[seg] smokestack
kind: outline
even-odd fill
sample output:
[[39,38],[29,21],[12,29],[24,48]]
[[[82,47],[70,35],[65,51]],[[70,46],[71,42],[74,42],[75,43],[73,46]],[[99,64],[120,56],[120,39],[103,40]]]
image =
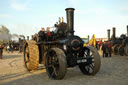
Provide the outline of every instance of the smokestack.
[[27,40],[29,40],[29,36],[27,36]]
[[88,42],[89,44],[89,40],[90,36],[88,34]]
[[108,34],[108,42],[110,39],[110,29],[107,30]]
[[127,37],[128,35],[128,24],[127,26]]
[[115,27],[111,28],[113,29],[113,37],[111,38],[115,39],[116,37],[116,28]]
[[67,33],[68,36],[73,35],[74,35],[74,10],[76,9],[72,8],[66,8],[68,9],[64,9],[66,10],[67,17],[67,21],[68,31],[68,35]]

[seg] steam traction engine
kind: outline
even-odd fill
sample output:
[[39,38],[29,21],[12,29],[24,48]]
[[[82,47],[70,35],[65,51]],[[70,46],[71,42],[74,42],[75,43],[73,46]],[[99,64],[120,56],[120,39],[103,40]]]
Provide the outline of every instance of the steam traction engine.
[[25,42],[24,47],[24,54],[23,52],[25,66],[29,71],[37,69],[40,59],[39,57],[43,57],[42,62],[45,66],[49,77],[53,79],[63,79],[66,73],[67,69],[67,68],[77,66],[77,64],[80,70],[83,74],[92,75],[94,75],[99,71],[101,62],[100,60],[100,56],[97,50],[91,46],[89,46],[83,47],[84,42],[83,41],[79,36],[74,35],[74,29],[73,25],[74,21],[74,8],[68,8],[66,9],[67,17],[67,23],[63,22],[59,23],[60,24],[55,24],[56,30],[52,32],[51,33],[51,39],[42,41],[38,41],[30,40]]
[[[128,53],[128,25],[127,28],[127,35],[123,34],[120,35],[120,37],[116,37],[116,28],[113,28],[113,34],[111,40],[113,44],[113,51],[115,55],[120,54],[121,56],[126,55],[127,57]],[[110,30],[108,30],[108,40],[110,40]]]

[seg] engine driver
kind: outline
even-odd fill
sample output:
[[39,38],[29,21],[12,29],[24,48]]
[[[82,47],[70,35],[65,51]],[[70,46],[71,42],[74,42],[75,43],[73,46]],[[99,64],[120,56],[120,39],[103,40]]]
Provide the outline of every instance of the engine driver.
[[50,31],[50,27],[47,27],[47,33],[46,34],[47,38],[46,36],[47,41],[50,41],[51,35]]
[[44,27],[38,32],[39,38],[39,40],[37,41],[41,42],[45,41],[46,38],[45,33],[45,28]]

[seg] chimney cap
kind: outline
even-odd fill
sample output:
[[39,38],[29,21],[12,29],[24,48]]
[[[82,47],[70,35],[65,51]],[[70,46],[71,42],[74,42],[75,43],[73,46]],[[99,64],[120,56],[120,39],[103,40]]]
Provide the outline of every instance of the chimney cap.
[[67,11],[72,10],[76,10],[73,8],[67,8],[65,10]]

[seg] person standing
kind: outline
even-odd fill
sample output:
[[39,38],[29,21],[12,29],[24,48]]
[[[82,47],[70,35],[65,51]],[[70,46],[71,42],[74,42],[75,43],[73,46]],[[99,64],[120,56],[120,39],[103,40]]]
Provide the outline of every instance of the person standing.
[[4,46],[0,45],[0,59],[2,59],[3,53],[3,47]]
[[[39,38],[38,41],[39,42],[44,42],[46,39],[45,32],[45,28],[42,28],[38,33]],[[43,58],[44,54],[43,56],[43,52],[44,46],[40,45],[39,46],[39,53],[40,51],[39,56],[39,66],[41,66]]]
[[45,33],[45,28],[43,27],[38,33],[39,38],[38,42],[43,42],[45,39],[46,38]]
[[9,44],[10,52],[13,53],[13,41],[11,41],[13,40],[9,41]]
[[102,47],[103,54],[103,58],[106,57],[106,42],[103,42]]
[[22,41],[20,37],[19,40],[19,53],[22,53],[23,41],[23,39]]
[[108,53],[108,57],[111,57],[112,49],[112,45],[111,41],[108,41],[107,44]]
[[10,48],[8,44],[7,49],[8,54],[10,52]]
[[47,27],[47,31],[46,35],[47,37],[47,41],[50,41],[51,40],[51,36],[50,27]]

